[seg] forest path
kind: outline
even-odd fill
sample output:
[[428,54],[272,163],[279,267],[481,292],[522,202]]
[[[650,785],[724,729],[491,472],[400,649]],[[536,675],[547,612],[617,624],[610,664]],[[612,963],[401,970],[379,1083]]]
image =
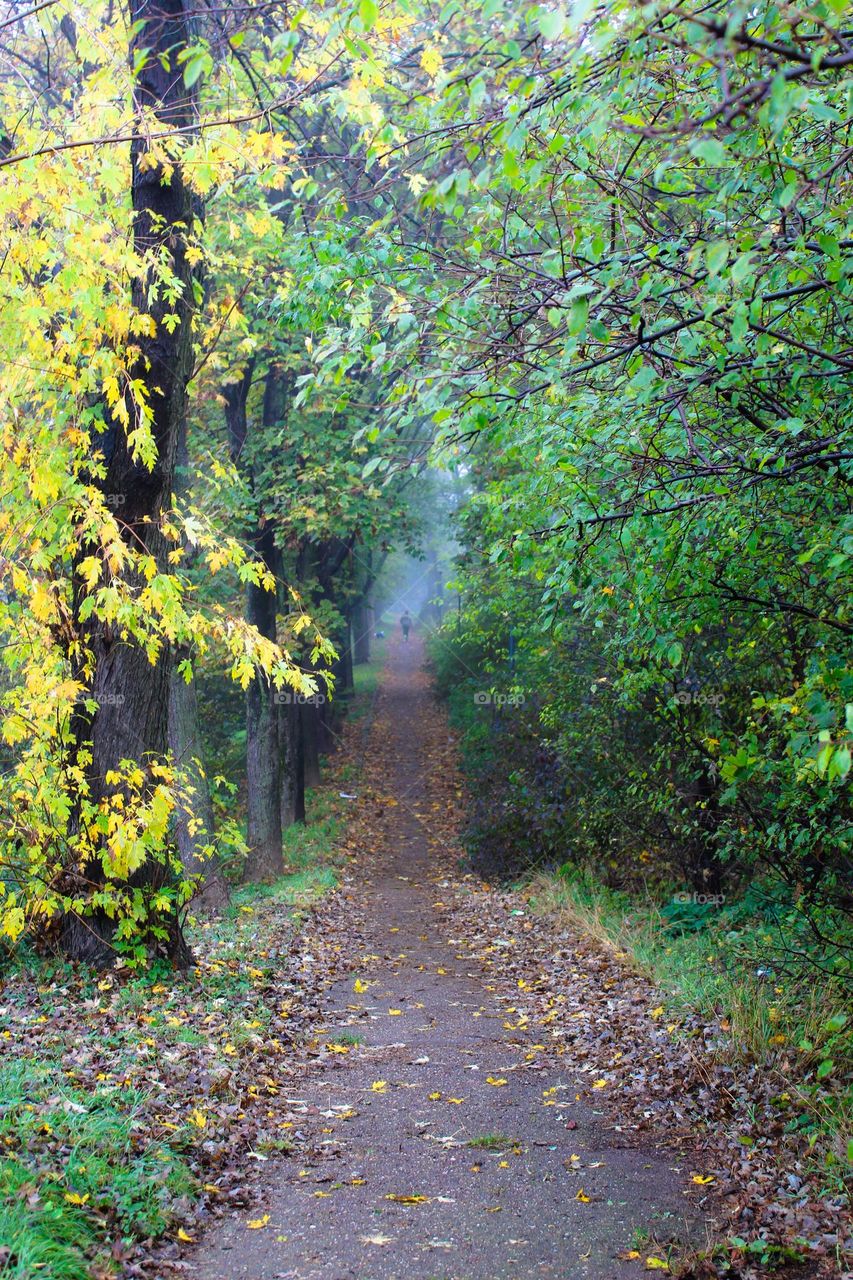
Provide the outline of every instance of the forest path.
[[631,1146],[583,1096],[577,1064],[515,1035],[488,975],[453,934],[452,901],[464,895],[470,910],[474,882],[455,871],[454,822],[459,803],[452,743],[422,669],[423,650],[416,634],[409,643],[393,642],[364,745],[361,779],[352,805],[371,834],[369,853],[361,848],[353,881],[341,897],[339,944],[346,977],[327,990],[317,1059],[290,1105],[295,1119],[296,1153],[268,1165],[256,1210],[216,1222],[188,1261],[195,1280],[493,1280],[558,1277],[562,1280],[616,1280],[648,1274],[646,1257],[665,1258],[667,1242],[703,1237],[701,1217],[685,1194],[684,1172],[650,1134]]

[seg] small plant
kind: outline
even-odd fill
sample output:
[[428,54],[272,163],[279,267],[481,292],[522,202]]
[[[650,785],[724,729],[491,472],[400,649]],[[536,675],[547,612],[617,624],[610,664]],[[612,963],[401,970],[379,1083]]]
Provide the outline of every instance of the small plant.
[[467,1144],[470,1148],[496,1152],[506,1150],[515,1145],[515,1141],[501,1134],[489,1134],[482,1135],[470,1140]]

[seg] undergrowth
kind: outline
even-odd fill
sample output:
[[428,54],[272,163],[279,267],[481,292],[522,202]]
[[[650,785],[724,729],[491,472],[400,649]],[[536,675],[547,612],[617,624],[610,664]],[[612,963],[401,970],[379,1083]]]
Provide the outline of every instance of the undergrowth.
[[791,1098],[791,1126],[806,1134],[829,1182],[835,1188],[849,1177],[853,1154],[850,1137],[853,1118],[853,1041],[849,1011],[849,995],[840,984],[815,985],[812,974],[793,964],[787,973],[761,962],[761,950],[774,941],[772,903],[761,885],[754,885],[736,901],[716,904],[646,899],[605,886],[590,873],[566,865],[558,874],[539,874],[528,883],[536,911],[556,917],[615,952],[620,959],[648,977],[662,991],[673,1014],[693,1013],[720,1029],[714,1052],[734,1062],[756,1062],[787,1076]]

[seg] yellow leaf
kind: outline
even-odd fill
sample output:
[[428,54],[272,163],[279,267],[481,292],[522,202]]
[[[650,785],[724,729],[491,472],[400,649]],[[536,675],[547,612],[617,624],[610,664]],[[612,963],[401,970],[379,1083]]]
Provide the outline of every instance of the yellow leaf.
[[437,1101],[441,1099],[442,1095],[440,1091],[436,1091],[429,1094],[428,1097],[430,1101]]
[[78,1193],[66,1192],[64,1196],[65,1201],[73,1205],[81,1206],[86,1204],[89,1200],[89,1193],[81,1197]]
[[404,1194],[390,1193],[385,1196],[386,1200],[404,1204],[415,1204],[428,1202],[429,1197],[419,1194]]
[[500,1087],[504,1086],[508,1083],[506,1078],[498,1077],[494,1077],[490,1075],[486,1079],[486,1083],[495,1087]]
[[370,983],[357,978],[352,986],[356,994],[363,994],[368,990]]
[[387,1082],[383,1080],[374,1081],[371,1086],[371,1090],[378,1093],[383,1093],[387,1091]]
[[388,1008],[388,1016],[400,1016],[402,1013],[402,1009],[392,1008]]
[[669,1264],[664,1260],[654,1256],[648,1256],[645,1261],[646,1268],[650,1270],[658,1270],[669,1271]]
[[448,1097],[446,1100],[448,1103],[458,1105],[464,1103],[464,1098]]
[[189,1118],[191,1123],[198,1128],[202,1129],[206,1126],[207,1120],[206,1114],[196,1108],[191,1113]]
[[424,49],[421,55],[420,62],[421,67],[431,79],[434,79],[440,71],[443,65],[443,61],[442,54],[434,44],[428,44]]
[[177,1234],[177,1238],[182,1241],[188,1243],[193,1242],[194,1237],[188,1233],[183,1228],[179,1228]]
[[710,1175],[700,1175],[696,1174],[692,1176],[692,1182],[698,1185],[707,1185],[713,1183],[715,1180],[714,1176]]
[[581,1187],[576,1194],[575,1199],[582,1203],[589,1203],[591,1199],[584,1191]]
[[660,1005],[650,1011],[650,1016],[655,1019],[659,1018],[663,1015],[664,1011],[664,1006]]
[[607,1080],[603,1078],[594,1081],[592,1087],[595,1089],[601,1089],[607,1086]]
[[245,1223],[248,1229],[256,1230],[266,1227],[270,1219],[270,1215],[267,1213],[260,1218],[249,1220]]

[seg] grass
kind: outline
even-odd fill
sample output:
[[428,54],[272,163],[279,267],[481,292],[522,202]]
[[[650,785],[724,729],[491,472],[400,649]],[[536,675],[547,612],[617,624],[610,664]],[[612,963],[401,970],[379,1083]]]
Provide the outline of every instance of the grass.
[[[259,1045],[268,1049],[276,1007],[269,994],[280,964],[281,946],[312,902],[335,886],[343,808],[334,786],[309,795],[309,823],[284,833],[285,875],[274,884],[237,887],[227,911],[218,920],[189,922],[188,935],[197,963],[188,975],[151,971],[121,978],[21,952],[16,969],[7,974],[3,995],[10,1017],[0,1035],[0,1052],[15,1059],[0,1065],[0,1279],[5,1280],[78,1280],[120,1273],[123,1245],[173,1232],[200,1191],[195,1147],[218,1121],[212,1113],[203,1132],[192,1121],[193,1109],[200,1105],[184,1063],[184,1054],[202,1053],[205,1070],[229,1072],[244,1054],[248,1062]],[[146,1077],[152,1055],[174,1057],[176,1066],[154,1088]],[[266,1149],[287,1149],[287,1138],[270,1137]]]
[[342,1031],[326,1037],[326,1042],[334,1044],[351,1046],[356,1047],[364,1042],[364,1036],[360,1034],[347,1031]]
[[608,887],[588,874],[575,870],[553,876],[539,875],[529,886],[534,909],[559,917],[658,985],[672,1013],[692,1012],[719,1024],[726,1034],[716,1049],[734,1063],[752,1061],[772,1066],[783,1058],[793,1062],[792,1087],[798,1106],[792,1106],[791,1124],[803,1129],[823,1155],[826,1174],[840,1186],[852,1153],[848,1142],[853,1116],[853,1096],[849,1087],[853,1062],[853,1046],[843,990],[815,977],[805,964],[782,975],[760,961],[763,953],[779,940],[762,914],[759,888],[736,901],[691,912],[670,911],[668,904],[644,901]]
[[137,1089],[114,1084],[94,1091],[76,1088],[63,1079],[55,1061],[35,1064],[22,1060],[0,1067],[0,1203],[3,1207],[0,1240],[0,1275],[18,1280],[42,1274],[57,1280],[81,1280],[85,1257],[96,1251],[104,1228],[119,1227],[122,1233],[142,1237],[161,1235],[171,1220],[170,1204],[195,1190],[196,1181],[174,1139],[169,1143],[153,1138],[146,1140],[137,1127],[143,1099]]
[[471,1148],[495,1152],[499,1152],[507,1150],[517,1145],[517,1141],[500,1134],[486,1134],[472,1139],[466,1144]]

